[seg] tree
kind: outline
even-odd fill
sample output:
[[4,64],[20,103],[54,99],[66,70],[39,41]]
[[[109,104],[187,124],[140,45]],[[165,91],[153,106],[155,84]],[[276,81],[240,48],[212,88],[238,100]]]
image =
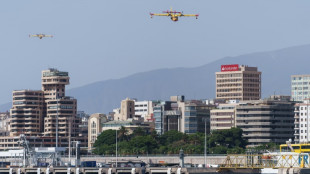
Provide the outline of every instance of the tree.
[[[158,135],[154,130],[148,136],[142,128],[137,128],[130,137],[128,135],[128,131],[123,127],[118,131],[119,141],[119,153],[123,155],[126,154],[178,154],[180,149],[183,149],[185,153],[190,154],[202,154],[204,151],[204,134],[202,133],[189,134],[189,135],[176,131],[175,130],[166,132],[162,135]],[[239,128],[233,128],[229,130],[225,130],[215,131],[208,135],[207,149],[208,153],[220,154],[233,153],[243,153],[246,146],[247,142],[242,136],[242,130]],[[99,154],[115,154],[115,142],[116,134],[115,130],[106,130],[99,135],[97,140],[94,145],[95,148],[94,153]],[[268,144],[268,147],[275,148],[275,146],[271,144]]]
[[115,144],[116,136],[116,131],[114,130],[105,130],[107,131],[103,131],[97,138],[97,139],[94,144],[94,147],[99,147],[99,146],[104,144],[109,145]]
[[175,130],[170,130],[172,131],[165,132],[160,138],[160,143],[164,145],[167,145],[172,143],[176,141],[178,141],[184,138],[185,138],[183,133],[179,132]]
[[133,132],[133,136],[145,136],[146,134],[145,130],[143,128],[139,127],[137,127]]
[[120,126],[122,127],[118,130],[118,135],[119,141],[124,141],[124,140],[128,141],[128,131],[124,126]]

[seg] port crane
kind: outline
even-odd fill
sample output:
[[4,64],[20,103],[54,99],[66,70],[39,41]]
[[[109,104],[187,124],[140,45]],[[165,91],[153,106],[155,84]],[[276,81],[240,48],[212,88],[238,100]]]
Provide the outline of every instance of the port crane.
[[45,37],[49,37],[53,38],[53,35],[39,34],[35,34],[33,35],[29,35],[29,37],[39,37],[37,38],[41,39]]
[[57,153],[66,151],[64,147],[52,148],[54,147],[48,148],[31,148],[28,140],[25,134],[20,134],[20,138],[18,142],[19,146],[21,146],[23,149],[23,166],[25,167],[38,166],[38,165],[43,163],[54,166],[63,166],[64,164],[60,157],[57,154]]
[[152,19],[154,15],[155,16],[165,16],[170,17],[172,21],[177,22],[180,16],[181,17],[196,17],[197,20],[199,15],[200,14],[184,14],[183,12],[173,11],[172,8],[170,10],[164,11],[161,13],[150,13]]
[[18,142],[20,146],[22,146],[24,150],[23,151],[24,155],[23,153],[23,165],[24,167],[29,166],[36,164],[37,159],[36,154],[30,147],[29,145],[29,141],[27,140],[25,135],[24,134],[20,134],[20,138]]

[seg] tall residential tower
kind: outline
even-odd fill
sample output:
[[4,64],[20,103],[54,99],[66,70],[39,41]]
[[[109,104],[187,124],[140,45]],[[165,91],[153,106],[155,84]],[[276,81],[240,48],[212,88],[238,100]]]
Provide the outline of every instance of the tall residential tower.
[[58,141],[58,147],[68,147],[70,141],[79,140],[77,141],[82,141],[82,146],[87,146],[87,137],[79,136],[79,125],[82,121],[77,116],[77,100],[71,97],[65,96],[65,86],[69,84],[69,79],[68,72],[60,71],[56,69],[42,70],[42,90],[19,90],[13,91],[13,105],[10,111],[11,115],[10,128],[8,137],[4,136],[0,138],[0,149],[18,148],[18,141],[21,134],[25,135],[29,141],[32,147],[55,147]]

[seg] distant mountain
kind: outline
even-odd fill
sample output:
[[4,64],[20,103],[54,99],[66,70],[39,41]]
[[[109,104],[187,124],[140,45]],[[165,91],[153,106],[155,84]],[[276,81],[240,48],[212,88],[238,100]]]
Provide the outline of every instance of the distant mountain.
[[120,107],[120,101],[128,97],[140,100],[153,100],[160,99],[165,100],[174,95],[184,95],[188,99],[194,99],[215,98],[215,72],[220,71],[220,65],[225,64],[240,64],[252,66],[257,66],[262,73],[262,96],[266,97],[273,94],[279,94],[290,95],[290,76],[294,74],[309,74],[310,52],[310,45],[303,45],[274,51],[262,52],[249,54],[233,57],[227,57],[199,67],[191,68],[183,68],[161,69],[147,72],[139,73],[123,78],[119,79],[102,81],[69,90],[68,94],[78,99],[78,109],[83,110],[90,114],[98,112],[106,113],[110,112],[114,108]]
[[[127,97],[131,98],[135,98],[139,100],[166,100],[173,95],[185,95],[185,99],[203,99],[215,97],[215,72],[220,71],[220,65],[225,64],[240,64],[252,66],[257,66],[262,73],[262,96],[265,97],[275,94],[279,94],[290,95],[290,76],[294,74],[310,74],[309,66],[310,62],[310,43],[309,45],[297,46],[274,51],[262,52],[249,54],[233,57],[226,57],[208,64],[193,68],[182,68],[162,69],[146,72],[134,74],[124,78],[111,80],[102,81],[69,90],[66,95],[73,96],[78,99],[78,110],[83,110],[90,114],[98,112],[105,113],[112,111],[112,109],[120,107],[120,101]],[[6,104],[7,108],[11,108],[11,102],[10,105]],[[0,109],[6,108],[1,106]]]

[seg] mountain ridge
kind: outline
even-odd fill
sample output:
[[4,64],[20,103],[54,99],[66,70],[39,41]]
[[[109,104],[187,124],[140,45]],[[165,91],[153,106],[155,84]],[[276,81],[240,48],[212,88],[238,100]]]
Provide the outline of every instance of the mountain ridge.
[[188,67],[166,68],[157,69],[144,72],[135,73],[122,78],[99,81],[74,88],[68,90],[66,95],[76,97],[78,101],[78,110],[83,110],[90,114],[99,112],[104,113],[110,112],[115,108],[120,107],[120,101],[128,97],[135,98],[139,100],[168,100],[171,95],[185,95],[186,99],[206,99],[215,97],[215,72],[220,71],[220,65],[225,64],[238,64],[258,67],[258,70],[262,72],[262,98],[275,94],[279,94],[290,95],[290,76],[296,74],[309,74],[309,69],[306,63],[310,63],[309,59],[310,55],[310,44],[305,45],[296,46],[264,52],[258,52],[235,56],[228,56],[212,62],[195,67]]

